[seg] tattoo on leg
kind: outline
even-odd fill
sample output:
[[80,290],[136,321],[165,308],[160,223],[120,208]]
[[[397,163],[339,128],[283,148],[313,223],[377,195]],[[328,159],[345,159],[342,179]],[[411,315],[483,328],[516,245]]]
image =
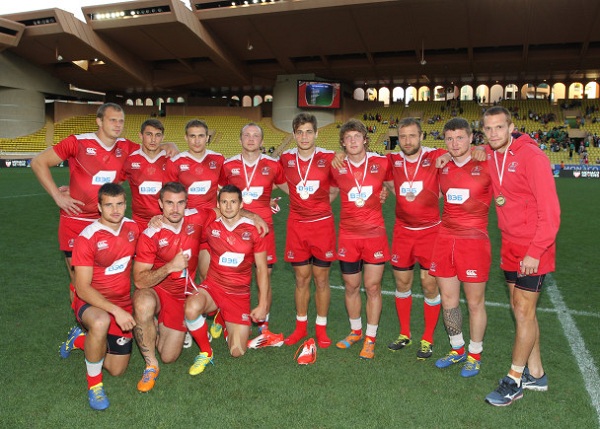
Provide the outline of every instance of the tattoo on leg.
[[134,328],[134,335],[139,348],[141,353],[143,355],[149,351],[148,347],[144,344],[144,340],[143,331],[141,327],[137,326],[135,327]]
[[452,336],[457,335],[462,333],[462,314],[460,308],[456,306],[456,308],[447,309],[443,309],[443,316],[444,322],[448,335]]

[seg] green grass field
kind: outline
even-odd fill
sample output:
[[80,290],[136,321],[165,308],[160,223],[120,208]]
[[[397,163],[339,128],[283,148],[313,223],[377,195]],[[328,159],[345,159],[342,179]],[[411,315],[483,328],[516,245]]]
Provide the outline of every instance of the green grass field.
[[[506,408],[491,407],[483,400],[509,368],[514,329],[502,275],[498,267],[498,235],[493,212],[490,221],[494,260],[487,289],[488,319],[481,374],[473,379],[461,379],[458,368],[436,369],[433,362],[448,351],[448,340],[440,320],[435,338],[434,357],[427,361],[416,361],[416,345],[392,354],[385,345],[398,335],[391,269],[387,269],[384,280],[384,305],[374,361],[360,361],[358,344],[349,350],[319,349],[316,365],[300,368],[293,359],[296,347],[250,350],[242,359],[229,358],[223,339],[213,341],[216,363],[196,378],[186,374],[198,347],[185,350],[175,364],[163,365],[155,389],[147,394],[137,393],[136,386],[144,365],[136,348],[126,375],[116,378],[106,375],[104,381],[111,406],[106,412],[93,412],[87,402],[83,352],[75,351],[67,361],[60,358],[57,351],[74,319],[68,300],[67,273],[56,240],[58,210],[28,169],[0,170],[1,259],[0,282],[2,288],[0,311],[0,427],[12,428],[97,427],[314,428],[381,428],[395,426],[414,428],[549,428],[598,428],[599,385],[586,386],[584,380],[597,380],[600,360],[600,285],[597,274],[600,198],[600,180],[562,180],[557,181],[563,214],[558,241],[557,272],[551,276],[541,297],[538,314],[542,337],[542,352],[551,387],[547,393],[526,391],[523,399]],[[284,196],[281,211],[275,219],[280,261],[273,272],[272,331],[289,334],[294,326],[293,271],[282,259],[287,204]],[[332,297],[329,319],[329,334],[335,341],[346,335],[349,327],[345,311],[341,277],[337,263],[331,271]],[[418,340],[422,331],[422,292],[414,286],[413,337]],[[393,224],[393,200],[384,205],[389,230]],[[67,184],[68,170],[55,169],[57,183]],[[314,305],[310,306],[309,329],[314,327]],[[465,335],[468,340],[468,317],[463,306]]]

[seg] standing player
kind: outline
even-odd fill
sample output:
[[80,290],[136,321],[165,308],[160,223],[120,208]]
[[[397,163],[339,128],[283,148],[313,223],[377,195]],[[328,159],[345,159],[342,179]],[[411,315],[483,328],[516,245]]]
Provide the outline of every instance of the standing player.
[[424,294],[424,330],[417,353],[417,359],[425,359],[432,356],[433,337],[440,311],[440,295],[435,279],[427,273],[430,267],[433,247],[440,223],[439,204],[439,188],[438,173],[435,167],[436,159],[446,151],[422,146],[423,134],[419,121],[413,118],[405,118],[398,122],[398,134],[401,152],[388,154],[391,173],[385,185],[396,195],[396,213],[391,252],[391,264],[396,285],[395,304],[400,326],[400,336],[387,347],[394,352],[412,344],[410,327],[412,303],[412,287],[415,263],[419,262],[421,286]]
[[167,159],[166,152],[160,148],[164,137],[164,126],[158,119],[149,119],[142,123],[140,131],[141,147],[130,155],[126,160],[123,169],[123,180],[129,181],[132,200],[132,219],[137,222],[142,230],[146,228],[151,218],[161,213],[158,200],[160,190],[165,180],[165,171]]
[[100,213],[100,219],[88,225],[75,240],[72,261],[76,278],[74,299],[72,305],[78,320],[88,333],[84,335],[79,327],[73,328],[69,334],[69,338],[61,347],[61,357],[66,358],[74,348],[84,349],[87,372],[88,398],[91,408],[95,410],[104,410],[110,405],[104,391],[102,369],[104,368],[113,376],[122,375],[127,367],[132,349],[131,332],[135,325],[135,321],[131,313],[132,305],[130,294],[131,285],[130,281],[131,263],[139,233],[138,225],[124,216],[126,206],[125,192],[119,184],[107,183],[99,188],[97,209]]
[[[471,158],[471,150],[472,132],[468,121],[462,118],[453,118],[444,125],[443,132],[445,142],[452,159],[440,172],[440,187],[444,197],[444,204],[441,227],[434,247],[430,269],[430,274],[435,276],[441,293],[444,323],[449,337],[452,349],[447,355],[436,362],[437,368],[445,368],[457,363],[465,362],[461,372],[462,377],[471,377],[479,374],[484,335],[487,323],[485,304],[485,289],[491,262],[491,248],[487,230],[489,206],[491,199],[491,184],[487,161],[477,161]],[[469,311],[470,341],[467,356],[462,329],[462,315],[460,307],[460,285],[462,281]]]
[[390,257],[380,198],[389,167],[387,158],[368,151],[367,129],[359,120],[351,119],[340,128],[340,143],[346,154],[346,160],[341,168],[332,170],[332,184],[339,188],[341,195],[341,208],[339,229],[338,256],[345,286],[345,302],[352,332],[335,346],[344,350],[362,339],[361,301],[360,288],[364,275],[364,285],[367,297],[366,308],[367,322],[365,339],[359,356],[363,359],[373,359],[377,331],[382,307],[381,284],[385,263]]
[[[261,149],[263,141],[263,129],[255,123],[249,123],[243,127],[240,133],[241,153],[226,160],[223,166],[221,185],[232,184],[242,190],[242,197],[245,209],[249,210],[260,216],[269,225],[269,232],[265,237],[267,252],[268,275],[270,280],[274,263],[276,262],[276,250],[271,205],[271,194],[274,186],[281,188],[284,192],[289,193],[281,165],[278,161],[266,155],[262,154]],[[265,322],[260,325],[260,335],[251,341],[247,347],[256,348],[270,346],[281,346],[283,342],[283,335],[270,332],[268,328],[269,313],[268,312]],[[268,309],[270,309],[272,297],[270,292],[268,298]]]
[[537,304],[545,276],[555,269],[556,237],[560,222],[560,207],[548,158],[527,134],[513,134],[514,128],[509,111],[499,106],[488,109],[483,116],[483,129],[489,144],[486,149],[491,177],[499,228],[502,236],[501,267],[504,271],[516,324],[516,331],[512,354],[512,363],[509,373],[501,380],[497,389],[486,396],[486,401],[492,405],[501,406],[507,405],[522,397],[523,389],[545,391],[548,387],[547,378],[542,365],[540,347],[540,333],[536,313]]
[[[134,332],[137,343],[146,365],[143,375],[137,386],[139,391],[148,392],[153,388],[159,372],[156,348],[164,363],[171,363],[177,360],[182,350],[186,329],[184,318],[185,293],[192,290],[198,262],[200,243],[205,225],[216,218],[215,210],[205,209],[200,211],[193,209],[186,212],[187,198],[185,187],[179,182],[168,182],[161,188],[159,202],[163,215],[161,228],[150,227],[143,232],[138,243],[133,271],[136,288],[133,300],[135,317],[137,325]],[[158,333],[154,318],[158,317]]]
[[291,263],[294,269],[296,285],[295,291],[296,325],[294,332],[283,341],[287,345],[293,345],[308,335],[307,318],[311,279],[315,282],[315,297],[317,314],[316,321],[317,346],[325,348],[331,345],[326,329],[330,298],[329,272],[332,261],[335,260],[335,232],[334,221],[330,202],[336,197],[339,190],[331,186],[331,162],[335,153],[315,146],[315,141],[318,135],[316,117],[308,113],[301,113],[294,118],[292,125],[297,148],[286,151],[280,157],[289,191],[290,207],[287,227],[285,260]]
[[[182,183],[186,187],[188,198],[188,207],[193,209],[216,208],[216,200],[221,169],[225,159],[222,155],[207,149],[207,145],[209,141],[208,126],[204,121],[193,119],[188,122],[185,127],[185,138],[189,148],[188,151],[183,152],[172,158],[167,164],[167,181],[174,181]],[[208,249],[203,246],[200,253],[199,274],[201,279],[205,278],[209,263],[209,256]]]
[[[268,311],[269,279],[267,271],[267,259],[266,244],[252,221],[241,214],[240,210],[243,205],[241,190],[232,185],[227,185],[219,191],[218,204],[222,216],[208,225],[206,234],[209,247],[211,251],[210,265],[207,277],[194,293],[187,298],[185,306],[186,324],[192,336],[199,346],[200,351],[189,371],[189,375],[199,375],[209,363],[213,363],[213,355],[207,333],[207,328],[203,314],[214,311],[219,308],[226,325],[228,335],[227,342],[231,356],[240,357],[246,352],[251,323],[264,320]],[[253,264],[255,264],[258,290],[258,306],[251,310],[250,291]]]
[[[99,187],[106,183],[115,182],[120,175],[124,163],[128,156],[139,148],[138,144],[120,137],[124,127],[124,111],[118,104],[106,103],[98,107],[96,121],[98,128],[97,132],[70,136],[33,158],[31,162],[31,167],[42,186],[52,197],[60,209],[59,232],[59,246],[65,255],[65,259],[71,278],[71,292],[74,279],[71,257],[75,240],[84,228],[98,219],[98,203],[97,196]],[[60,192],[52,176],[50,168],[66,160],[69,162],[70,176],[69,193]]]

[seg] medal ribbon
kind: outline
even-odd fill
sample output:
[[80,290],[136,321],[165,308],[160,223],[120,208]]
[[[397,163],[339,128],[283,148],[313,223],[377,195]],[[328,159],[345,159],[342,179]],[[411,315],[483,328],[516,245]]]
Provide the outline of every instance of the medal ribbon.
[[417,165],[415,170],[412,176],[412,178],[409,178],[407,169],[406,165],[408,161],[408,160],[405,155],[404,157],[403,167],[406,178],[409,182],[409,185],[411,189],[412,189],[414,181],[418,172],[423,154],[423,150],[421,149],[420,148],[420,153],[417,161]]
[[357,190],[358,190],[359,198],[362,199],[361,193],[361,189],[364,183],[368,166],[368,155],[366,155],[365,158],[365,164],[363,174],[363,176],[360,185],[354,174],[352,170],[352,163],[347,157],[347,162],[350,173],[352,176],[355,182]]
[[262,156],[262,154],[261,154],[255,163],[251,174],[249,178],[248,175],[246,167],[249,166],[242,157],[243,167],[246,183],[246,189],[244,190],[250,191],[250,188],[251,182],[256,172],[257,168]]
[[305,187],[308,177],[309,172],[315,155],[315,150],[311,155],[309,163],[305,174],[303,178],[300,170],[300,166],[298,152],[296,152],[296,162],[297,170],[302,187]]
[[513,141],[512,137],[510,137],[510,142],[507,147],[504,153],[504,154],[501,171],[498,167],[497,155],[497,151],[494,151],[494,159],[499,181],[500,188],[501,188],[505,169],[505,164],[508,153],[508,151]]

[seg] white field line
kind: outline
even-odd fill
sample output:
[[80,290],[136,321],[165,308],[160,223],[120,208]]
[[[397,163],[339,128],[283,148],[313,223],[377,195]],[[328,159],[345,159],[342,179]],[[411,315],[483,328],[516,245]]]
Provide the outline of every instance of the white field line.
[[[600,427],[600,378],[597,368],[589,351],[586,347],[582,337],[573,319],[572,315],[600,318],[600,314],[591,312],[575,311],[569,310],[565,304],[555,281],[549,273],[546,277],[545,288],[554,308],[538,307],[538,311],[549,313],[556,313],[581,373],[587,390],[597,414]],[[486,301],[486,307],[510,308],[508,303],[503,303]],[[383,290],[382,295],[394,295],[395,291]],[[330,288],[344,290],[344,286],[332,286]],[[423,298],[423,295],[413,293],[413,297],[419,298]],[[461,299],[461,302],[466,302]]]
[[599,426],[600,426],[600,378],[597,368],[589,351],[586,347],[582,337],[575,323],[569,310],[565,304],[561,294],[554,279],[551,275],[546,275],[547,285],[546,290],[553,305],[557,311],[558,317],[566,337],[584,380],[585,385],[597,414]]
[[[600,313],[592,312],[580,311],[572,310],[561,310],[563,311],[568,311],[570,315],[600,318]],[[489,301],[485,302],[486,307],[493,307],[504,308],[509,309],[509,304]],[[556,308],[538,307],[537,311],[548,313],[557,313],[561,311]],[[394,291],[384,290],[382,292],[383,295],[389,295],[393,296],[395,293]],[[331,285],[331,288],[334,289],[344,290],[344,286]],[[411,295],[415,298],[423,299],[423,295],[414,293]],[[462,304],[467,302],[463,299],[461,299]],[[364,289],[361,290],[364,292]]]
[[39,196],[48,195],[48,194],[44,192],[45,193],[26,194],[18,195],[14,195],[0,196],[0,199],[10,199],[15,198],[28,197]]

